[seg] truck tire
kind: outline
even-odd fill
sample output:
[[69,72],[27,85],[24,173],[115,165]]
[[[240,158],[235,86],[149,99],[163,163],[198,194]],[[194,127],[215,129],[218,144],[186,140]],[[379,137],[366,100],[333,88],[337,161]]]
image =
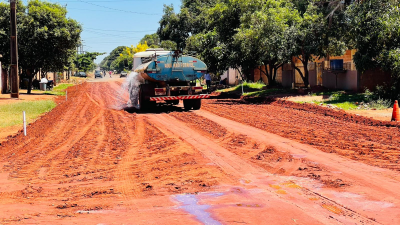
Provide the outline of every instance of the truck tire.
[[194,99],[193,101],[192,99],[192,104],[193,110],[199,110],[201,107],[201,99]]
[[183,100],[183,103],[185,110],[189,110],[193,108],[191,107],[193,107],[192,100]]
[[142,85],[140,86],[139,95],[139,102],[140,110],[147,110],[152,108],[156,106],[156,102],[155,101],[151,101],[146,97],[150,97],[145,95],[149,95],[149,90],[152,91],[146,86]]

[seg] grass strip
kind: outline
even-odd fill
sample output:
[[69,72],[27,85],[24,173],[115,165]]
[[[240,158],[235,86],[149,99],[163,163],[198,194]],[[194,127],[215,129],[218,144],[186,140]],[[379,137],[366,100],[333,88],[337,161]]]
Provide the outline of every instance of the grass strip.
[[[243,91],[247,93],[248,92],[254,92],[262,90],[262,88],[266,86],[264,83],[260,82],[253,83],[251,82],[243,82]],[[240,84],[233,87],[225,89],[218,90],[215,92],[242,92],[242,84]]]
[[65,90],[69,87],[74,86],[74,84],[60,84],[56,86],[54,86],[52,91],[48,91],[44,92],[44,94],[49,95],[65,96]]
[[4,105],[0,105],[0,126],[1,128],[12,126],[19,125],[23,124],[22,117],[22,112],[24,111],[26,112],[27,122],[29,123],[31,122],[42,114],[51,111],[56,105],[55,101],[49,100],[41,100],[39,101],[30,101],[18,103],[13,103]]

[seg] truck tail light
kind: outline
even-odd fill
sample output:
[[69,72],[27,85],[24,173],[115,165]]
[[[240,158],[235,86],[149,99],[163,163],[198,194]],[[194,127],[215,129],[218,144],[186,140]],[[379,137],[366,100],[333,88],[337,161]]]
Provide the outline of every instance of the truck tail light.
[[196,93],[202,92],[203,88],[202,86],[199,87],[195,86],[197,87],[193,87],[193,89],[195,92]]
[[155,95],[158,96],[162,95],[166,95],[166,88],[156,88],[154,89],[155,91]]

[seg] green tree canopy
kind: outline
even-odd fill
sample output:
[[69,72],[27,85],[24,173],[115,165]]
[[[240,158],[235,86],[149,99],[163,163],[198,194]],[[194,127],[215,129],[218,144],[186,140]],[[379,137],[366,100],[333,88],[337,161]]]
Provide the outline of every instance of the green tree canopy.
[[[31,0],[26,7],[18,2],[18,43],[19,65],[25,72],[29,79],[28,92],[29,94],[33,76],[41,69],[48,70],[61,70],[70,63],[75,54],[75,49],[79,42],[82,29],[80,24],[76,21],[66,17],[67,11],[65,7],[55,3],[46,2],[38,0]],[[0,25],[4,26],[4,30],[9,30],[10,25],[8,16],[0,16]],[[9,63],[9,45],[3,44],[1,47],[4,53],[4,57]],[[6,39],[5,43],[10,42],[9,31],[5,37],[3,32],[0,39]],[[9,9],[9,4],[0,3],[0,9],[7,11],[7,4]],[[9,15],[6,11],[5,15]]]
[[74,62],[78,70],[81,71],[87,72],[92,70],[95,69],[95,65],[94,61],[97,57],[97,56],[105,54],[106,53],[92,52],[86,52],[86,53],[78,55],[75,60]]
[[125,46],[119,46],[117,47],[111,51],[112,52],[101,61],[100,66],[103,69],[109,70],[111,69],[111,65],[120,55],[124,50],[127,47]]
[[159,37],[157,33],[152,33],[154,34],[146,34],[140,41],[141,45],[142,44],[148,43],[146,44],[151,48],[158,48],[161,44],[160,38]]
[[[5,2],[0,2],[0,52],[3,56],[2,60],[1,58],[3,68],[7,68],[9,66],[10,62],[10,4]],[[20,31],[22,26],[23,26],[22,22],[26,16],[25,12],[26,6],[23,5],[22,1],[17,1],[16,5],[17,13],[17,28],[18,32]]]
[[347,11],[347,18],[350,22],[350,29],[349,35],[357,50],[353,60],[358,71],[363,72],[369,69],[378,68],[389,70],[392,72],[392,84],[381,89],[382,98],[400,99],[400,10],[398,1],[388,0],[370,0],[359,4],[352,5]]
[[236,41],[245,53],[242,57],[247,57],[251,60],[256,61],[258,65],[263,65],[268,66],[265,71],[262,71],[268,79],[269,85],[274,85],[276,76],[277,69],[285,63],[289,62],[295,50],[293,37],[296,32],[294,24],[299,23],[301,19],[298,11],[294,9],[292,4],[284,0],[269,0],[265,1],[257,0],[249,4],[242,4],[243,10],[250,12],[241,16],[241,25],[234,37]]

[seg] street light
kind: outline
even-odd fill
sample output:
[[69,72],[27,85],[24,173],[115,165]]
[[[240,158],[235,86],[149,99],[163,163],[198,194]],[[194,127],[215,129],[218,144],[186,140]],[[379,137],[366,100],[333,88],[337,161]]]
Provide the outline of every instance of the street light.
[[18,52],[17,39],[16,18],[16,0],[10,0],[10,12],[11,34],[11,44],[10,42],[11,50],[11,63],[10,67],[11,85],[11,98],[19,98],[19,88],[18,67]]

